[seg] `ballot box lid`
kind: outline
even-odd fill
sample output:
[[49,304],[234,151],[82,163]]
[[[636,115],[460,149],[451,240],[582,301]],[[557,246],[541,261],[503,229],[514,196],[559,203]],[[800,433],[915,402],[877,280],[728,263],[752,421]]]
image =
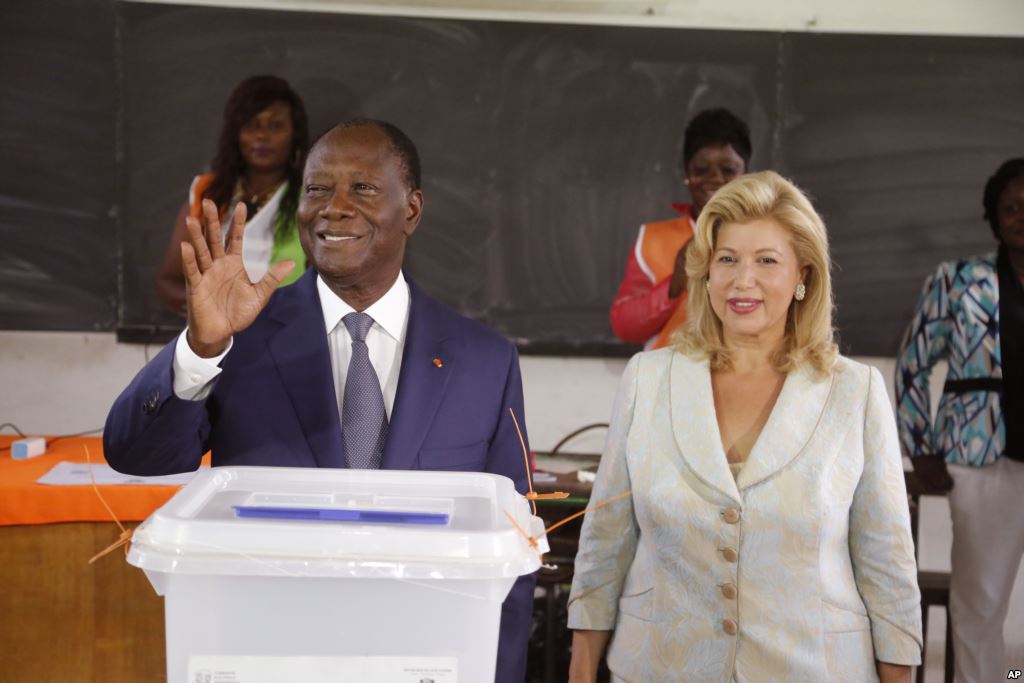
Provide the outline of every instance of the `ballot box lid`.
[[168,573],[430,579],[485,579],[510,578],[536,571],[548,547],[541,520],[532,514],[529,503],[505,476],[482,473],[270,467],[220,467],[202,471],[134,531],[128,562],[145,570]]

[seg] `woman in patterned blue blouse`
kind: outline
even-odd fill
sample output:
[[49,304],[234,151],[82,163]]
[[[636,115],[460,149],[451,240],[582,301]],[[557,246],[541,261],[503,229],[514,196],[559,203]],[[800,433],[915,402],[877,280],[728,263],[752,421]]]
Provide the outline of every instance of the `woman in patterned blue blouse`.
[[[1024,509],[1019,500],[1024,491],[1024,223],[1024,157],[1006,161],[987,182],[983,196],[984,214],[999,244],[993,253],[945,262],[926,280],[916,314],[906,334],[896,369],[897,410],[901,441],[921,478],[949,489],[953,526],[951,612],[957,680],[966,683],[1006,679],[1002,631],[1011,592],[1024,549]],[[935,420],[931,417],[929,374],[939,360],[948,362],[948,372]]]

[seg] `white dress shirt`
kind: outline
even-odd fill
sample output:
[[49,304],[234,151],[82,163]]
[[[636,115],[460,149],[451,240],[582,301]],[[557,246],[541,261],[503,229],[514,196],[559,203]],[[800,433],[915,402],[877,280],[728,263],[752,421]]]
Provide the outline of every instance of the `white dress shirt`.
[[[380,382],[387,416],[390,420],[397,391],[409,315],[410,294],[408,285],[401,271],[395,282],[385,294],[364,311],[373,318],[374,322],[366,337],[369,357]],[[332,291],[318,275],[317,284],[327,337],[340,421],[348,367],[351,354],[351,338],[342,318],[355,310]],[[173,386],[175,395],[184,400],[202,400],[210,393],[214,381],[221,371],[220,364],[230,351],[231,345],[221,355],[211,358],[200,358],[189,346],[186,339],[187,330],[178,336],[173,363]]]

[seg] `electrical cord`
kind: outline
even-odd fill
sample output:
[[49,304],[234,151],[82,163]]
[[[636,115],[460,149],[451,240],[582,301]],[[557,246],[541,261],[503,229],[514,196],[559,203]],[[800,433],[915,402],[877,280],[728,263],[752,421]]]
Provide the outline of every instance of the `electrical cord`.
[[[103,428],[101,427],[75,433],[52,436],[46,439],[46,446],[48,447],[53,443],[60,440],[93,434],[102,432]],[[0,430],[10,427],[19,437],[24,438],[26,435],[18,426],[10,422],[0,424]],[[0,447],[0,452],[11,451],[11,445]]]

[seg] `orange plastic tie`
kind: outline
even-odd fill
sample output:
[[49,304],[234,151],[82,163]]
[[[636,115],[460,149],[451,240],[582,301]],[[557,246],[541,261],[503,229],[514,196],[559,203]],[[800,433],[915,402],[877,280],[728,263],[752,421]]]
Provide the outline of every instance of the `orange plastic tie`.
[[504,511],[505,515],[516,530],[525,537],[531,547],[538,551],[539,545],[536,538],[530,535],[518,524],[514,518],[508,511]]
[[543,493],[531,492],[525,495],[527,499],[532,501],[537,500],[555,500],[568,498],[571,494],[567,492],[553,492]]
[[549,534],[554,530],[563,525],[589,512],[600,508],[606,505],[631,495],[631,490],[629,490],[598,503],[567,517],[552,525],[545,530],[545,534]]
[[529,458],[524,438],[511,405],[508,410],[513,422],[521,445],[527,477],[529,493],[525,496],[531,501],[532,514],[536,515],[535,493],[532,484],[532,474],[529,463]]
[[112,509],[104,498],[97,485],[92,467],[91,455],[87,444],[83,443],[86,457],[87,465],[93,490],[102,504],[121,531],[118,540],[91,558],[88,562],[90,565],[100,558],[108,554],[119,547],[123,547],[126,557],[128,553],[128,545],[131,540],[133,534],[133,530],[127,528],[121,523]]
[[[631,495],[631,490],[629,490],[586,508],[552,525],[545,530],[545,534],[548,535],[557,528],[587,513],[624,498]],[[539,546],[537,538],[528,534],[516,521],[508,511],[503,511],[505,515],[513,526],[539,554],[543,559],[543,553],[539,553]]]

